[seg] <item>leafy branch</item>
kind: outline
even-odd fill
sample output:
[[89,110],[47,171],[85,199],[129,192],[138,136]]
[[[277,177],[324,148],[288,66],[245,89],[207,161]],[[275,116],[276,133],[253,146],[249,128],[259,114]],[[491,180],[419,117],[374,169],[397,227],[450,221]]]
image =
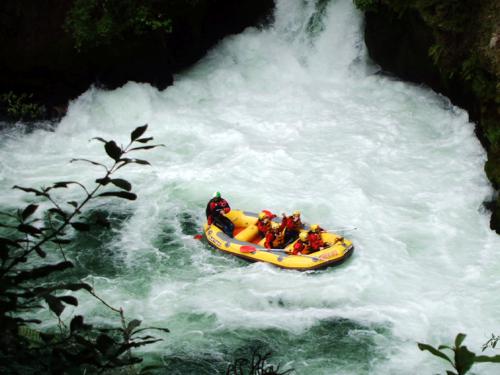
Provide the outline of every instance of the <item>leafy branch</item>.
[[[493,363],[500,363],[500,355],[492,356],[477,355],[469,350],[467,347],[462,345],[466,335],[460,332],[456,337],[454,346],[441,345],[437,348],[427,344],[422,343],[418,343],[419,350],[428,351],[432,354],[446,361],[454,368],[456,372],[450,371],[446,371],[446,375],[463,375],[467,373],[475,363],[484,363],[488,362]],[[453,352],[453,358],[448,355],[444,350]]]
[[[130,134],[130,142],[124,147],[111,140],[95,139],[104,143],[104,150],[113,161],[111,166],[86,159],[73,159],[72,162],[83,161],[105,169],[104,176],[95,180],[95,186],[89,189],[78,181],[58,181],[47,187],[36,188],[17,186],[13,188],[31,194],[48,203],[49,209],[42,209],[39,204],[31,203],[15,212],[1,213],[4,220],[0,225],[3,233],[0,237],[0,326],[5,327],[0,339],[0,372],[16,373],[36,369],[57,373],[76,368],[94,369],[99,372],[140,362],[141,358],[133,357],[131,350],[161,340],[148,335],[138,336],[143,330],[152,329],[168,332],[168,329],[155,327],[138,329],[141,322],[135,319],[128,322],[122,309],[113,307],[98,296],[89,284],[82,282],[71,283],[51,282],[48,278],[56,273],[71,272],[75,264],[65,256],[63,246],[72,242],[66,231],[70,228],[79,231],[88,231],[92,227],[83,217],[83,209],[91,200],[112,197],[130,200],[136,200],[131,183],[121,178],[114,178],[113,174],[122,167],[132,164],[149,165],[145,160],[128,157],[130,153],[139,150],[147,150],[164,145],[147,145],[153,138],[143,136],[147,129],[146,125],[137,128]],[[73,316],[67,328],[60,317],[68,305],[78,306],[78,299],[70,293],[84,290],[120,316],[120,328],[112,329],[92,326],[86,323],[81,315]],[[38,324],[42,321],[34,317],[44,304],[57,318],[60,330],[59,334],[49,334],[33,330],[30,324]],[[80,201],[58,202],[51,194],[57,189],[74,187],[79,188],[84,194]],[[63,259],[57,262],[41,263],[37,258],[46,259],[49,251],[55,248],[59,250],[49,258],[54,259],[59,253]],[[102,218],[94,224],[109,226]],[[114,190],[102,191],[106,185],[114,186]]]

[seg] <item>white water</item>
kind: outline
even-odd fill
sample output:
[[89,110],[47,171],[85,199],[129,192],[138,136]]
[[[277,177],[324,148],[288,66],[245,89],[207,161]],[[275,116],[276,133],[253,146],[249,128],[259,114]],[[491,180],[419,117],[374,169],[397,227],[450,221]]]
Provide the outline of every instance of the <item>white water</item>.
[[[277,0],[275,23],[265,30],[249,28],[243,34],[226,38],[192,69],[176,77],[174,85],[161,93],[145,84],[130,83],[112,92],[91,89],[72,104],[55,132],[39,131],[26,135],[7,133],[0,147],[0,179],[4,192],[0,197],[0,206],[9,207],[22,201],[22,195],[8,189],[14,184],[37,187],[54,181],[77,179],[91,184],[100,171],[67,162],[75,156],[105,161],[101,142],[85,142],[96,135],[127,143],[130,130],[148,122],[150,135],[167,147],[139,154],[154,166],[124,168],[123,176],[132,181],[139,200],[109,203],[106,208],[115,212],[126,210],[131,215],[105,247],[118,274],[95,273],[86,277],[109,303],[124,307],[129,317],[139,317],[151,325],[170,327],[163,343],[148,348],[152,356],[207,356],[215,359],[250,340],[262,340],[276,353],[274,359],[304,374],[432,374],[445,368],[445,363],[417,349],[416,342],[451,344],[458,331],[467,333],[466,345],[477,352],[492,333],[498,333],[500,302],[498,287],[500,238],[488,229],[489,216],[480,206],[492,193],[483,171],[485,156],[466,113],[430,90],[375,74],[377,69],[368,62],[362,36],[362,17],[348,0],[332,0],[312,33],[307,23],[315,11],[314,1]],[[312,274],[281,270],[262,264],[246,264],[218,253],[182,230],[181,214],[190,214],[201,229],[205,203],[214,190],[220,190],[232,206],[251,210],[268,209],[278,213],[301,209],[304,220],[329,228],[354,226],[359,229],[349,234],[357,247],[353,258],[343,266]],[[341,338],[333,329],[320,352],[305,349],[319,339],[311,333],[322,322],[337,322],[347,318],[357,326]],[[77,311],[103,315],[106,311],[92,299],[81,296],[83,303]],[[353,357],[341,344],[361,345],[370,342],[369,352]],[[492,366],[475,365],[475,374],[491,374]],[[262,337],[273,328],[280,337]]]

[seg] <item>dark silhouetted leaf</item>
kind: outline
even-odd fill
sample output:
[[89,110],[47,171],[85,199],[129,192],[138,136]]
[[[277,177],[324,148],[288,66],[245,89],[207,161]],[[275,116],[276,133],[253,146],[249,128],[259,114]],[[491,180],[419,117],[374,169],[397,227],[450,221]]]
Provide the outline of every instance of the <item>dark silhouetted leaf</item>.
[[77,208],[78,204],[76,201],[71,201],[67,202],[67,203],[75,208]]
[[108,177],[104,178],[100,178],[95,180],[96,183],[103,185],[107,185],[110,181],[111,179]]
[[68,268],[74,267],[72,263],[68,261],[65,261],[60,263],[56,264],[39,267],[28,271],[23,271],[16,275],[14,279],[17,281],[21,281],[30,279],[34,279],[44,277],[54,272],[58,271],[62,271]]
[[38,190],[31,188],[27,188],[16,185],[12,187],[14,188],[12,189],[18,189],[26,192],[30,192],[35,194],[37,196],[47,196],[47,194],[39,190]]
[[135,319],[131,321],[130,321],[126,329],[126,333],[129,334],[136,328],[140,326],[141,322],[140,320]]
[[115,345],[115,341],[109,336],[105,334],[100,334],[97,338],[96,342],[98,350],[102,353],[105,354]]
[[37,246],[35,247],[34,248],[35,252],[42,258],[45,258],[47,254],[38,246]]
[[46,295],[44,298],[48,305],[50,309],[51,310],[58,316],[60,316],[63,311],[64,311],[65,307],[59,299],[51,295]]
[[113,196],[130,200],[134,200],[137,198],[136,194],[128,192],[122,191],[114,191],[110,192],[106,192],[99,195],[97,196],[102,196],[104,197],[109,196]]
[[124,344],[123,343],[117,351],[117,355],[118,354],[122,353],[129,349],[146,345],[162,341],[162,339],[155,339],[153,340],[147,340],[139,342],[131,342]]
[[132,161],[130,162],[143,165],[151,165],[148,161],[139,159],[132,159]]
[[167,328],[153,327],[146,327],[137,330],[132,333],[134,335],[140,332],[148,330],[156,330],[168,333],[171,331]]
[[73,181],[60,181],[62,182],[57,182],[53,184],[53,188],[67,188],[69,184],[74,184],[77,182]]
[[148,126],[146,123],[145,125],[138,127],[133,131],[131,133],[131,140],[132,142],[139,138],[143,135],[146,130]]
[[458,348],[461,346],[466,336],[466,335],[462,333],[458,333],[455,339],[455,347]]
[[71,164],[72,163],[76,161],[84,161],[94,165],[101,166],[107,169],[107,167],[101,163],[95,162],[91,160],[80,158],[75,158],[70,160]]
[[152,149],[158,147],[165,147],[165,145],[161,144],[157,144],[159,145],[153,145],[137,147],[131,149],[128,151],[145,150]]
[[145,138],[141,138],[136,140],[136,142],[142,143],[146,143],[154,139],[153,137],[149,137]]
[[[455,367],[459,374],[464,374],[469,371],[474,363],[475,357],[475,353],[469,351],[466,346],[461,346],[455,350]],[[458,337],[456,341],[461,341]],[[465,336],[463,334],[458,334]]]
[[78,300],[73,296],[59,296],[58,299],[67,304],[72,304],[70,305],[78,306]]
[[79,315],[75,315],[77,316],[74,316],[70,323],[70,329],[71,333],[76,332],[74,331],[82,330],[84,327],[84,320],[83,316]]
[[0,245],[3,246],[9,246],[18,248],[21,247],[18,243],[10,239],[2,237],[0,237]]
[[27,224],[21,224],[17,226],[17,229],[22,232],[25,233],[35,236],[37,236],[41,234],[42,232],[41,230],[37,228]]
[[22,216],[22,220],[24,221],[29,217],[37,210],[38,206],[39,205],[31,204],[24,209],[21,216]]
[[122,151],[120,147],[113,141],[108,141],[110,142],[106,142],[105,146],[105,150],[108,155],[113,159],[117,162],[120,158],[122,154]]
[[418,344],[419,349],[423,351],[427,350],[428,351],[432,354],[445,360],[452,364],[454,364],[453,363],[449,357],[445,354],[433,347],[427,344],[419,343]]
[[79,231],[88,231],[90,230],[90,226],[86,223],[80,222],[73,222],[69,224],[75,229]]
[[132,189],[132,185],[126,180],[117,178],[115,179],[110,179],[111,183],[118,187],[127,191],[129,191]]
[[107,143],[107,141],[101,137],[94,137],[90,140],[97,140],[104,143]]
[[475,362],[479,362],[483,363],[485,362],[496,363],[500,363],[500,355],[495,355],[497,356],[476,356],[475,358]]

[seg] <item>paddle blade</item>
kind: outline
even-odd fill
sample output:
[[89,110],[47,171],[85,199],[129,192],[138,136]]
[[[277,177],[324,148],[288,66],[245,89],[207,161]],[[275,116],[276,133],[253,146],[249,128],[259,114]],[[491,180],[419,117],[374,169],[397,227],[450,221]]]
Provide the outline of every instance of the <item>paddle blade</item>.
[[252,246],[248,246],[244,245],[246,246],[241,246],[240,248],[240,252],[245,253],[254,253],[256,250],[256,248]]
[[193,239],[200,240],[204,237],[200,234],[197,234],[193,237],[195,238]]

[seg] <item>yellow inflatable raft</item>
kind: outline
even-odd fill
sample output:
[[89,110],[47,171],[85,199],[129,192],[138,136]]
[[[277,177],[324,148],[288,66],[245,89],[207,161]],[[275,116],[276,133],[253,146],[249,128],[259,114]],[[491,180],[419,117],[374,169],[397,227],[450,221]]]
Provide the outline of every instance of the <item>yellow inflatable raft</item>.
[[[294,242],[282,249],[266,249],[264,246],[264,239],[260,236],[256,225],[258,218],[258,214],[239,210],[232,210],[226,216],[235,224],[234,238],[227,236],[221,229],[214,225],[209,225],[205,222],[204,229],[205,235],[209,243],[213,246],[222,251],[250,261],[257,261],[266,262],[282,268],[301,270],[311,270],[320,269],[341,263],[351,255],[354,249],[352,242],[346,239],[340,240],[342,236],[329,232],[322,232],[322,239],[330,245],[324,249],[307,255],[293,255],[288,252],[293,248]],[[273,222],[280,223],[280,219],[274,218]],[[303,230],[309,230],[309,226],[306,224]]]

